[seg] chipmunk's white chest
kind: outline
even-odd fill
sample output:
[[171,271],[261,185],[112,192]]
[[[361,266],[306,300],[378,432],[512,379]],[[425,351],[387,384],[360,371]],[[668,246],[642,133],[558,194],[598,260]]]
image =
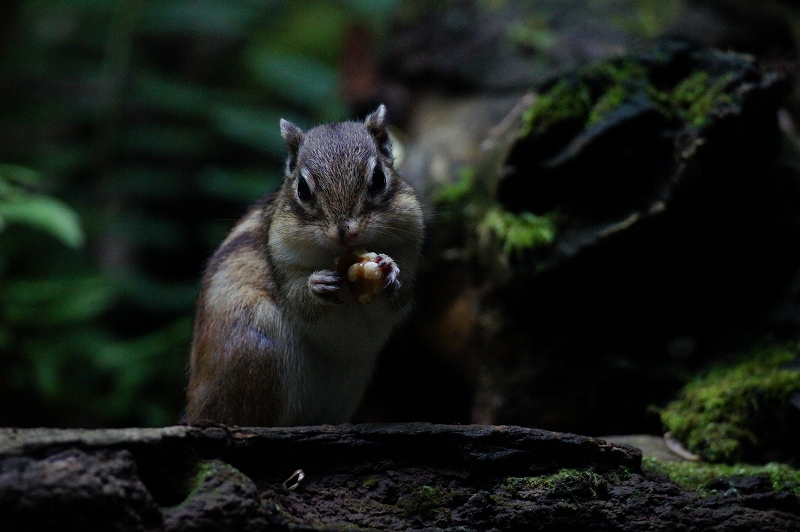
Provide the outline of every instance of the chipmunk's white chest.
[[375,301],[368,305],[359,305],[349,300],[332,308],[307,328],[302,336],[304,376],[299,385],[299,406],[302,418],[310,423],[340,423],[349,421],[358,405],[369,382],[378,353],[387,340],[398,317],[389,310],[389,301]]
[[375,355],[387,340],[399,318],[399,309],[392,309],[393,300],[382,298],[365,305],[354,302],[348,290],[344,288],[341,295],[344,302],[329,309],[316,319],[306,332],[306,338],[312,348],[323,355],[346,359],[359,359]]
[[354,301],[347,283],[342,283],[339,293],[342,303],[328,304],[312,295],[309,283],[311,274],[336,267],[333,257],[340,255],[344,250],[327,246],[324,239],[278,238],[277,234],[271,245],[272,259],[286,266],[285,270],[293,274],[285,282],[285,293],[281,321],[285,336],[292,338],[292,353],[287,352],[286,366],[291,377],[287,382],[287,411],[282,423],[287,425],[347,422],[351,419],[369,383],[378,353],[388,340],[393,329],[403,317],[403,309],[398,300],[384,294],[367,304],[360,304]]

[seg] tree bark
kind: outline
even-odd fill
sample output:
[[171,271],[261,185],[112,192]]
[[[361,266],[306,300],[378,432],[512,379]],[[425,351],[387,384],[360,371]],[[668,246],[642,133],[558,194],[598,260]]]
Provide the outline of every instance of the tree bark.
[[[0,524],[5,531],[28,530],[245,530],[414,529],[473,530],[707,530],[758,529],[765,532],[800,530],[800,498],[788,491],[774,492],[770,481],[759,477],[722,479],[716,495],[705,497],[681,489],[666,478],[642,469],[640,450],[588,437],[508,426],[457,426],[422,424],[384,424],[284,428],[192,427],[96,430],[0,429]],[[305,477],[296,476],[285,482],[299,468]]]

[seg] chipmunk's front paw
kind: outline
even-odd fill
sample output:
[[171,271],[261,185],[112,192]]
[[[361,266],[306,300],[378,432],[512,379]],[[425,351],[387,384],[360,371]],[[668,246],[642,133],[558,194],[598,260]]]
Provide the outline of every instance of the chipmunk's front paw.
[[313,273],[308,279],[308,285],[313,295],[323,302],[333,304],[337,304],[342,303],[339,292],[345,279],[335,271],[331,270],[321,270]]
[[384,288],[388,296],[394,295],[400,288],[401,284],[398,278],[400,272],[399,268],[392,258],[384,254],[378,254],[373,261],[377,264],[385,279]]
[[391,298],[400,289],[399,274],[399,268],[391,257],[385,254],[379,254],[362,250],[351,250],[336,259],[337,271],[346,277],[353,300],[360,304],[368,304],[380,297],[384,293]]

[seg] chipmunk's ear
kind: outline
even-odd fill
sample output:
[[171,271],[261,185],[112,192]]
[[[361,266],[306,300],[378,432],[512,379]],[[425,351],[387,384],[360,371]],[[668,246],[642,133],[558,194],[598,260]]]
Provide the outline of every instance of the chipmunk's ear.
[[392,150],[391,141],[388,135],[386,117],[387,111],[385,106],[382,103],[375,111],[367,116],[364,123],[366,128],[374,138],[379,150],[383,155],[391,160],[392,156]]
[[300,128],[287,120],[281,119],[280,122],[280,127],[282,136],[286,143],[288,150],[288,156],[286,166],[286,172],[291,174],[294,170],[296,165],[298,152],[304,138],[304,134]]

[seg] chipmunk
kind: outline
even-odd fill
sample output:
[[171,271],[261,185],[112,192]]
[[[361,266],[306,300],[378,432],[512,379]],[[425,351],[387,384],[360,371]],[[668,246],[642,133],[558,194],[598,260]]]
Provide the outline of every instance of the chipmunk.
[[[288,149],[285,177],[279,190],[254,205],[236,225],[210,259],[203,280],[197,308],[190,359],[187,416],[189,421],[210,420],[224,424],[278,426],[349,422],[370,380],[377,354],[409,310],[414,279],[419,264],[424,227],[422,208],[412,187],[395,173],[390,139],[386,127],[386,108],[382,105],[362,122],[344,122],[321,125],[306,132],[284,119],[279,125]],[[386,279],[382,295],[365,306],[354,301],[343,272],[336,269],[334,259],[358,247],[381,254],[371,254]]]

